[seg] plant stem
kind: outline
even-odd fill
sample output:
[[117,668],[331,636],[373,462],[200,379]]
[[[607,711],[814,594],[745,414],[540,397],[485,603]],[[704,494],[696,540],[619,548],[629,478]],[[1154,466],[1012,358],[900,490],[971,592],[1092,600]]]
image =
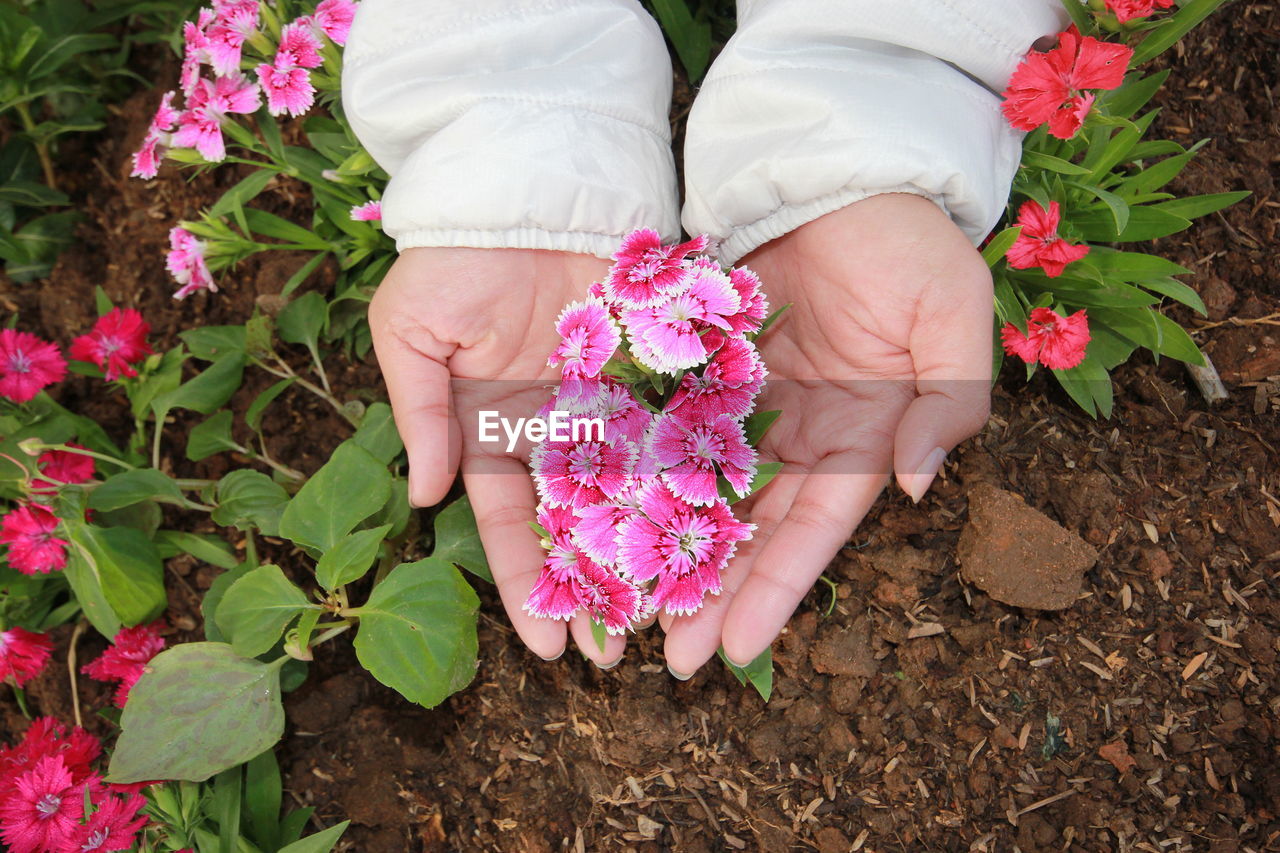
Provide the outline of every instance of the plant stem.
[[51,445],[40,445],[44,450],[54,450],[68,452],[86,456],[102,461],[109,462],[127,470],[134,470],[136,467],[122,460],[103,454],[83,448],[76,447],[64,444],[55,444]]
[[268,454],[265,444],[265,438],[259,433],[260,454],[256,454],[246,448],[244,452],[252,458],[258,459],[283,475],[296,482],[306,481],[305,475],[291,467],[275,460]]
[[279,378],[293,378],[299,385],[330,404],[346,421],[354,427],[358,427],[359,423],[332,394],[299,375],[277,354],[271,353],[282,369],[276,369],[255,358],[251,360],[254,364],[269,373]]
[[87,623],[82,619],[77,622],[70,639],[67,662],[70,681],[70,688],[75,722],[77,727],[82,727],[82,721],[77,682],[77,641],[84,632]]
[[34,133],[36,126],[26,103],[17,103],[15,107],[24,129],[28,134],[32,134],[32,142],[43,170],[46,184],[51,190],[57,190],[57,184],[52,162],[45,143],[34,138]]

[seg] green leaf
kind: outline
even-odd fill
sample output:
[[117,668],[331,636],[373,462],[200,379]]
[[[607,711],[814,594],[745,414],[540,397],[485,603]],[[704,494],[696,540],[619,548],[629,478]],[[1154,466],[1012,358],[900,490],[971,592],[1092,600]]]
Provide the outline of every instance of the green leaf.
[[253,400],[246,411],[245,420],[248,426],[256,432],[260,431],[261,419],[267,407],[282,393],[296,381],[296,377],[289,377],[278,381],[262,392]]
[[318,341],[323,330],[327,314],[327,304],[321,293],[310,291],[290,301],[276,317],[276,325],[280,338],[289,343],[304,345],[314,353],[318,351]]
[[276,176],[276,172],[266,169],[260,169],[251,173],[224,193],[209,211],[208,215],[212,218],[222,218],[240,208],[263,191],[268,183]]
[[229,570],[223,572],[215,578],[200,602],[205,638],[210,641],[217,642],[228,642],[228,638],[217,628],[216,613],[227,590],[238,580],[255,567],[246,562],[238,564]]
[[242,324],[235,326],[206,326],[180,332],[179,335],[193,356],[204,361],[215,361],[231,353],[243,353],[245,349],[245,328]]
[[719,495],[731,504],[757,493],[761,489],[768,485],[784,466],[782,462],[762,462],[757,464],[756,476],[751,481],[746,495],[739,497],[727,480],[720,476],[717,481]]
[[1136,48],[1130,62],[1131,67],[1137,67],[1162,53],[1175,44],[1187,33],[1221,6],[1226,0],[1188,0],[1176,13],[1159,27],[1151,31]]
[[455,564],[489,583],[494,582],[480,538],[474,513],[468,496],[463,495],[436,515],[434,522],[434,546],[431,557]]
[[1022,166],[1030,168],[1040,169],[1066,175],[1086,175],[1090,174],[1090,169],[1057,157],[1033,150],[1028,149],[1023,151],[1022,160]]
[[987,245],[982,250],[981,254],[989,268],[993,268],[1006,254],[1016,241],[1021,231],[1021,226],[1014,225],[1004,229],[993,237]]
[[608,634],[607,626],[603,622],[593,619],[591,621],[591,631],[593,639],[598,649],[601,653],[605,653]]
[[1155,192],[1168,183],[1180,173],[1194,156],[1196,152],[1187,152],[1176,156],[1166,158],[1125,179],[1121,186],[1123,192],[1129,197]]
[[328,250],[328,243],[316,236],[313,232],[280,217],[258,209],[244,209],[245,217],[250,227],[255,233],[320,251]]
[[[82,522],[67,524],[70,543],[67,577],[92,625],[107,636],[114,636],[121,626],[131,626],[152,620],[162,613],[167,603],[163,582],[163,567],[154,546],[145,534],[131,527],[104,528]],[[100,612],[103,603],[109,608],[109,612]],[[81,590],[86,590],[86,597],[80,597]]]
[[248,821],[252,837],[263,850],[275,850],[281,845],[278,834],[280,810],[282,803],[282,780],[278,762],[273,748],[268,748],[245,764],[244,799],[248,814]]
[[363,448],[349,440],[339,445],[331,458],[302,488],[289,503],[280,519],[280,534],[301,545],[325,552],[363,520],[379,510],[390,496],[392,478],[385,465]]
[[264,565],[250,571],[233,583],[224,596],[215,616],[218,628],[230,641],[236,653],[246,657],[253,657],[269,651],[293,619],[310,605],[306,595],[286,577],[276,565]]
[[1189,273],[1188,269],[1159,256],[1136,252],[1127,252],[1112,250],[1105,247],[1093,247],[1091,252],[1080,263],[1098,270],[1104,279],[1109,281],[1138,282]]
[[231,438],[232,413],[224,408],[192,429],[187,437],[186,456],[191,461],[199,461],[222,451],[240,449],[238,444]]
[[1072,181],[1068,181],[1067,183],[1094,195],[1110,212],[1115,224],[1115,230],[1117,234],[1123,233],[1128,223],[1130,215],[1130,208],[1128,203],[1120,197],[1110,192],[1093,185]]
[[288,296],[310,276],[329,255],[325,252],[319,252],[291,275],[281,290],[281,296]]
[[278,535],[281,516],[290,499],[283,488],[266,475],[256,470],[240,469],[229,473],[218,482],[216,489],[217,507],[212,514],[212,521],[223,526],[235,526],[243,530],[255,525],[264,535],[273,536]]
[[1193,196],[1166,201],[1150,206],[1154,209],[1188,220],[1192,220],[1228,207],[1251,195],[1248,190],[1222,193]]
[[755,688],[764,701],[768,702],[771,696],[773,681],[773,670],[771,648],[766,648],[759,656],[745,667],[739,667],[731,662],[720,648],[718,654],[721,659],[741,684],[745,686],[749,682]]
[[238,766],[219,772],[213,782],[213,795],[210,812],[218,826],[218,853],[235,853],[236,843],[239,838],[240,819],[243,782],[243,767]]
[[410,700],[431,708],[468,684],[474,676],[477,662],[476,612],[479,604],[475,593],[453,566],[441,559],[434,557],[399,566],[375,587],[367,603],[358,610],[361,625],[353,646],[362,665],[381,682]]
[[157,417],[175,408],[186,409],[208,415],[224,405],[239,387],[242,379],[245,357],[243,353],[231,353],[221,357],[205,370],[173,390],[157,397],[152,403],[153,410],[157,412]]
[[1141,286],[1147,289],[1171,298],[1191,308],[1203,316],[1207,315],[1207,309],[1202,299],[1198,293],[1186,284],[1171,278],[1163,277],[1141,281]]
[[780,409],[765,411],[754,412],[746,418],[743,425],[746,442],[753,447],[757,446],[782,413]]
[[327,590],[331,591],[345,584],[353,582],[363,576],[369,569],[391,525],[387,524],[376,528],[359,531],[349,534],[324,553],[316,565],[315,571],[318,582]]
[[239,563],[230,546],[223,540],[211,534],[200,534],[174,530],[159,530],[154,537],[154,542],[161,551],[169,550],[172,554],[185,553],[190,555],[200,562],[207,563],[225,569],[231,569]]
[[186,504],[184,497],[176,482],[158,470],[149,468],[124,471],[109,477],[89,495],[88,506],[97,511],[110,511],[147,500],[158,500],[178,505]]
[[1190,227],[1190,220],[1155,206],[1139,206],[1131,208],[1129,220],[1123,232],[1116,233],[1114,216],[1108,211],[1094,210],[1072,213],[1070,221],[1084,240],[1091,242],[1132,242],[1150,240],[1175,234]]
[[267,664],[237,656],[228,644],[206,642],[185,644],[163,651],[148,663],[143,676],[132,689],[121,719],[121,732],[110,760],[108,782],[127,783],[159,779],[202,781],[216,773],[249,760],[277,742],[284,731],[284,714],[280,699],[279,661]]
[[671,41],[687,73],[690,83],[696,83],[701,79],[709,63],[712,41],[710,23],[694,21],[685,0],[653,0],[653,7],[661,27]]
[[1190,364],[1201,366],[1205,364],[1203,355],[1194,341],[1184,329],[1170,318],[1158,312],[1153,313],[1161,335],[1160,353]]
[[1120,88],[1101,94],[1098,105],[1109,114],[1121,118],[1130,118],[1146,105],[1160,89],[1171,72],[1168,68],[1155,73],[1144,76],[1136,74],[1129,74]]
[[403,449],[403,444],[396,427],[390,406],[382,402],[375,402],[368,407],[352,440],[384,464],[390,464]]
[[1063,370],[1056,369],[1051,371],[1062,386],[1081,408],[1094,417],[1109,417],[1112,410],[1112,387],[1110,378],[1106,371],[1097,360],[1087,357],[1081,364],[1074,368]]
[[351,821],[347,820],[281,848],[277,853],[330,853]]

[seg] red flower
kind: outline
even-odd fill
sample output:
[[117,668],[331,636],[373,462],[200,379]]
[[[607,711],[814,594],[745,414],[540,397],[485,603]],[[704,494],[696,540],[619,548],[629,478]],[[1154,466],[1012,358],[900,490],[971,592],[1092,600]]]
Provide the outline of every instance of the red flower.
[[1027,364],[1039,363],[1051,369],[1070,369],[1084,361],[1087,345],[1091,339],[1088,325],[1086,311],[1082,309],[1069,316],[1065,317],[1048,308],[1035,308],[1030,315],[1027,334],[1023,334],[1013,323],[1008,323],[1001,329],[1001,339],[1007,354],[1020,357]]
[[1071,138],[1079,129],[1092,106],[1093,96],[1082,90],[1111,90],[1120,86],[1133,51],[1125,45],[1106,43],[1090,37],[1081,37],[1077,29],[1073,26],[1061,34],[1059,46],[1045,53],[1031,51],[1014,72],[1004,93],[1003,113],[1014,128],[1029,131],[1048,123],[1052,135],[1062,139]]
[[66,374],[66,363],[56,345],[43,341],[35,335],[10,329],[0,330],[0,395],[18,403],[24,403],[32,399],[45,387],[64,378]]
[[1115,14],[1118,21],[1124,23],[1132,19],[1150,16],[1158,9],[1167,9],[1174,5],[1175,0],[1105,0],[1106,8]]
[[49,510],[38,504],[26,504],[13,509],[0,520],[0,543],[8,545],[8,562],[11,567],[25,574],[47,573],[65,568],[67,559],[66,549],[68,542],[53,535],[58,526],[58,518]]
[[129,691],[142,675],[146,664],[165,647],[165,641],[158,633],[166,627],[162,619],[150,624],[121,629],[117,634],[111,646],[100,657],[83,667],[82,672],[97,680],[121,682],[114,696],[114,704],[123,708],[127,702]]
[[40,758],[48,756],[59,756],[72,775],[74,782],[79,783],[89,778],[91,774],[90,764],[101,754],[101,745],[97,738],[78,727],[73,728],[68,736],[66,727],[51,717],[42,717],[33,722],[27,729],[22,741],[13,747],[0,748],[0,791],[7,790],[12,784],[13,779],[30,769]]
[[37,675],[44,668],[52,649],[52,643],[45,634],[33,633],[16,626],[0,633],[0,682],[12,678],[17,687],[21,687]]
[[1066,265],[1087,255],[1091,249],[1086,245],[1071,245],[1058,236],[1057,230],[1061,220],[1059,203],[1051,201],[1047,212],[1037,201],[1029,200],[1019,208],[1017,224],[1021,226],[1021,232],[1006,254],[1009,265],[1016,269],[1027,269],[1040,266],[1050,278],[1061,275]]
[[[40,474],[47,476],[49,480],[37,478],[32,481],[32,491],[40,493],[55,492],[59,485],[82,483],[92,478],[95,472],[95,463],[93,458],[85,454],[61,450],[47,450],[38,457],[37,468]],[[70,443],[69,447],[85,449],[82,445]]]
[[73,339],[69,352],[73,358],[94,363],[101,368],[105,368],[105,378],[109,381],[114,381],[122,376],[131,377],[138,375],[133,365],[142,360],[153,351],[144,339],[151,328],[139,312],[133,309],[114,308],[98,319],[90,333]]
[[132,847],[137,833],[148,821],[147,816],[138,816],[138,812],[146,805],[146,798],[137,793],[125,796],[109,794],[94,802],[96,809],[85,824],[81,825],[69,849],[76,851],[113,851],[126,850]]
[[29,770],[17,777],[11,789],[0,796],[0,837],[12,853],[41,853],[69,850],[72,838],[78,832],[83,810],[83,789],[77,787],[61,756],[43,756]]

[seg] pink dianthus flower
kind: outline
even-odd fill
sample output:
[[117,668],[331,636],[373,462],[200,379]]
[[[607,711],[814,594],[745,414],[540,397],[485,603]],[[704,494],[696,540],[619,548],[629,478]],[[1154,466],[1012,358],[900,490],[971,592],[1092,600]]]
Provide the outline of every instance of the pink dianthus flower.
[[0,333],[0,395],[16,403],[24,403],[30,401],[44,388],[63,379],[66,374],[66,363],[57,345],[42,340],[33,334],[12,329],[2,329]]
[[37,675],[46,665],[52,650],[52,643],[46,635],[29,631],[17,626],[0,632],[0,682],[11,679],[16,686],[21,687]]
[[1018,357],[1028,364],[1039,363],[1051,369],[1070,369],[1080,364],[1085,358],[1087,345],[1092,338],[1088,327],[1086,310],[1082,309],[1068,316],[1063,316],[1048,308],[1043,307],[1032,310],[1028,323],[1028,330],[1025,334],[1011,323],[1006,323],[1001,332],[1002,343],[1007,353]]
[[69,352],[73,358],[94,363],[105,370],[105,379],[113,382],[123,376],[132,377],[138,375],[134,366],[153,352],[146,340],[150,327],[137,310],[129,308],[114,308],[98,319],[90,333],[73,339]]
[[615,262],[603,283],[603,294],[607,300],[632,309],[654,307],[667,297],[683,289],[687,280],[686,256],[706,249],[707,242],[705,235],[681,244],[664,246],[659,235],[654,229],[637,229],[623,239],[620,249],[613,256]]
[[171,248],[166,257],[166,265],[173,278],[182,286],[173,296],[177,299],[181,299],[198,290],[206,290],[216,292],[218,288],[213,280],[204,256],[205,244],[188,231],[176,226],[169,233]]
[[28,575],[43,574],[66,568],[68,541],[54,536],[59,523],[57,516],[40,504],[30,503],[11,509],[0,521],[0,543],[8,546],[7,562],[13,569]]
[[115,636],[110,647],[99,657],[82,668],[85,674],[99,681],[119,681],[120,685],[113,698],[114,704],[121,708],[125,707],[131,688],[141,677],[148,662],[165,647],[166,643],[159,633],[166,627],[164,621],[157,621],[149,624],[123,628]]

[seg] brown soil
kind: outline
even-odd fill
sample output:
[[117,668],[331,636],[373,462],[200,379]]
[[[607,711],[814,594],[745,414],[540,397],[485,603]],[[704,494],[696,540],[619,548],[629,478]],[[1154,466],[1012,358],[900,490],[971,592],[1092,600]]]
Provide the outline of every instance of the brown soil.
[[[1235,2],[1171,58],[1175,82],[1161,97],[1161,131],[1185,143],[1213,138],[1175,187],[1180,193],[1252,189],[1249,200],[1156,248],[1189,267],[1213,314],[1197,337],[1228,381],[1230,400],[1210,409],[1178,363],[1138,360],[1117,372],[1118,405],[1111,421],[1090,421],[1040,377],[1029,388],[1012,376],[995,389],[993,418],[984,433],[954,453],[942,480],[917,507],[895,490],[883,498],[827,573],[836,589],[820,583],[775,645],[775,697],[767,705],[714,663],[684,684],[666,674],[658,629],[639,634],[619,668],[603,673],[572,653],[548,665],[522,649],[491,590],[482,590],[481,667],[473,685],[434,711],[410,705],[363,673],[342,643],[323,646],[306,684],[287,698],[290,726],[281,754],[291,799],[316,806],[322,823],[353,818],[342,849],[369,851],[503,850],[920,850],[1280,850],[1280,694],[1276,693],[1280,612],[1280,385],[1275,322],[1251,322],[1280,311],[1280,278],[1272,258],[1280,212],[1277,196],[1280,12],[1272,2]],[[191,181],[168,171],[151,186],[125,180],[124,156],[138,140],[153,95],[131,100],[112,124],[79,187],[93,222],[47,284],[0,289],[0,297],[22,309],[22,325],[65,341],[88,326],[92,284],[148,312],[164,346],[187,325],[242,321],[258,295],[275,293],[292,268],[284,261],[244,265],[228,279],[226,294],[172,303],[162,261],[166,230],[235,179],[223,169]],[[980,485],[1009,490],[1089,543],[1100,554],[1075,605],[1052,614],[1009,608],[964,583],[955,558],[971,492]],[[345,433],[340,423],[301,395],[289,395],[268,426],[278,458],[310,471]],[[199,638],[197,598],[212,572],[174,560],[170,618],[182,640]],[[70,718],[66,676],[52,667],[29,691],[35,709]],[[358,365],[335,379],[349,394],[376,385],[372,365]],[[119,403],[92,400],[89,384],[72,382],[66,393],[105,413]],[[104,706],[108,692],[81,679],[81,700],[89,710]],[[9,699],[1,698],[0,719],[9,732],[22,723]],[[297,187],[279,186],[271,200],[286,210],[297,201]],[[942,634],[909,639],[917,622],[941,624]],[[80,642],[82,661],[103,646],[96,637]],[[173,460],[174,468],[218,473]]]

